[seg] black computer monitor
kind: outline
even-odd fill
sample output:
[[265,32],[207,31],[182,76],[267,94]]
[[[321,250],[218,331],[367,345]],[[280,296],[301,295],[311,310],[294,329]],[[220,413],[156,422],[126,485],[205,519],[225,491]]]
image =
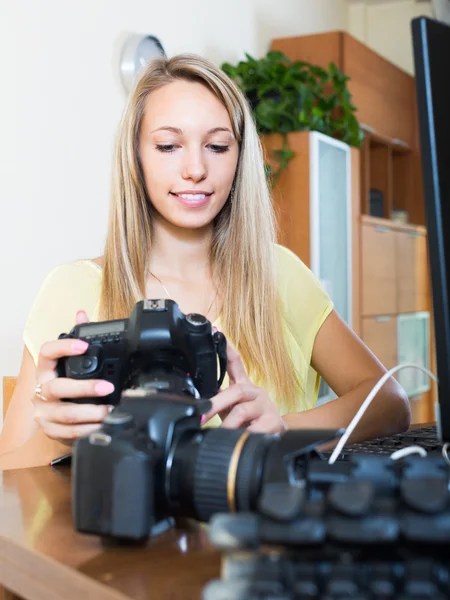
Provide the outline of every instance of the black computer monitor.
[[428,236],[436,346],[436,353],[439,401],[437,414],[438,428],[443,442],[450,442],[450,186],[450,26],[429,18],[420,17],[412,20],[412,30],[416,79],[420,136],[425,202],[425,213]]

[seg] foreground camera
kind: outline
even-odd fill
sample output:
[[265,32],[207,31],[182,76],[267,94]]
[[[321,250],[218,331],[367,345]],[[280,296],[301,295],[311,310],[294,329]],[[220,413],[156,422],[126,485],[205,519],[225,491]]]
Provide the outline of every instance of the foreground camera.
[[136,389],[124,391],[121,404],[106,417],[100,430],[78,441],[75,447],[72,470],[73,484],[73,512],[76,527],[79,531],[114,538],[138,540],[151,536],[158,523],[169,517],[188,517],[207,522],[216,512],[258,511],[275,518],[294,519],[303,506],[304,489],[295,484],[294,459],[312,450],[316,444],[334,438],[336,431],[289,431],[282,435],[250,434],[246,429],[232,430],[220,428],[200,429],[200,417],[212,406],[210,401],[154,390]]
[[[79,378],[109,378],[116,387],[113,400],[101,399],[109,403],[121,402],[104,420],[100,430],[78,441],[74,447],[72,472],[74,521],[78,531],[119,539],[142,540],[153,534],[168,517],[190,517],[206,522],[216,512],[261,511],[276,518],[294,518],[301,508],[304,496],[303,489],[295,484],[294,458],[311,450],[318,443],[333,439],[337,433],[333,431],[291,431],[281,435],[250,434],[247,430],[201,429],[201,416],[211,410],[210,398],[216,394],[222,382],[226,368],[226,340],[220,332],[213,333],[210,321],[200,315],[184,315],[172,300],[150,300],[136,304],[129,319],[76,326],[69,335],[90,342],[86,355],[62,359],[58,368],[62,376]],[[86,403],[96,399],[81,399]]]

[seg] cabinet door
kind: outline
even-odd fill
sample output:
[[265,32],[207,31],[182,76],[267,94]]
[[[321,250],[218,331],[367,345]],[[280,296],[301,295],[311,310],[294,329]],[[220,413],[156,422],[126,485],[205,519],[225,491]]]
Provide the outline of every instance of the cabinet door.
[[395,232],[385,226],[363,223],[361,224],[362,272],[362,316],[373,316],[397,313],[395,254]]
[[[414,364],[430,369],[430,312],[415,312],[417,313],[402,314],[397,316],[397,347],[398,359],[399,363],[407,363]],[[407,393],[410,398],[418,397],[422,394],[430,389],[430,381],[428,376],[417,369],[410,368],[399,371],[398,376],[399,381]]]
[[366,317],[362,319],[362,340],[383,364],[388,370],[397,364],[397,321],[395,316],[380,316],[378,317]]
[[352,281],[351,276],[352,258],[351,211],[351,198],[350,177],[351,159],[349,146],[322,134],[315,132],[311,134],[311,176],[310,189],[311,269],[321,281],[332,299],[336,310],[344,321],[351,326],[352,318]]
[[397,305],[399,313],[406,313],[427,310],[429,306],[428,289],[429,289],[428,278],[428,264],[426,238],[425,234],[415,231],[396,231],[396,241],[397,292]]

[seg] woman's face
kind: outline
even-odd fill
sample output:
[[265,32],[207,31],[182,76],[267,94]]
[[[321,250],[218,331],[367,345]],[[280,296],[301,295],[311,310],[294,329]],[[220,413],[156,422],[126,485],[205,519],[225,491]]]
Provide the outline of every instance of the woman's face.
[[139,150],[147,191],[152,204],[161,217],[173,225],[183,228],[198,229],[210,224],[223,207],[229,196],[237,165],[239,148],[233,133],[229,115],[224,105],[203,84],[181,80],[166,85],[151,93],[147,99],[140,134]]

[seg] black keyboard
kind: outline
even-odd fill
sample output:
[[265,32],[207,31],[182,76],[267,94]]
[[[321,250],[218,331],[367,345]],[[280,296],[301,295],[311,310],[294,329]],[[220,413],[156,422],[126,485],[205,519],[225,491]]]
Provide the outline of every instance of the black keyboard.
[[210,582],[203,591],[204,600],[450,600],[450,469],[440,455],[424,457],[410,456],[394,462],[387,457],[354,453],[345,461],[331,465],[319,458],[305,458],[298,466],[296,489],[299,501],[295,517],[274,519],[267,511],[265,502],[260,505],[257,513],[216,514],[211,520],[209,530],[210,542],[223,553],[221,579]]
[[402,433],[387,437],[373,439],[373,440],[348,445],[344,447],[341,457],[345,459],[345,455],[357,453],[379,454],[383,455],[392,453],[399,449],[413,445],[421,446],[428,452],[439,451],[442,446],[437,437],[437,430],[435,425],[433,425]]
[[308,561],[297,560],[292,556],[255,555],[230,556],[223,561],[222,570],[224,574],[223,579],[210,582],[203,591],[203,600],[341,600],[346,599],[363,600],[449,600],[450,570],[448,562],[427,558],[408,561],[369,561],[365,563],[346,561],[334,562],[326,560]]

